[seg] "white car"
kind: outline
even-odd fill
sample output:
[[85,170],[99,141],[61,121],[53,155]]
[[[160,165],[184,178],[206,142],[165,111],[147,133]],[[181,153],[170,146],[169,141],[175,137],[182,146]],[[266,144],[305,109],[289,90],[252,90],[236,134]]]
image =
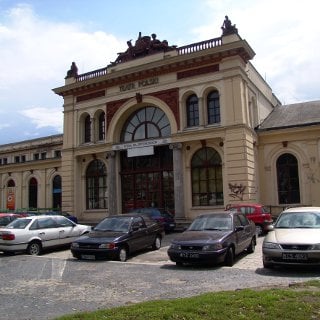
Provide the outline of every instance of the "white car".
[[0,251],[7,253],[12,253],[20,251],[25,251],[31,255],[41,255],[42,249],[56,247],[71,244],[74,240],[82,235],[91,231],[92,226],[77,224],[65,217],[54,215],[45,216],[30,216],[16,219],[6,226],[0,229]]
[[276,222],[264,239],[262,248],[263,256],[263,264],[265,268],[271,268],[276,265],[299,265],[320,266],[320,207],[297,207],[284,210],[279,216]]

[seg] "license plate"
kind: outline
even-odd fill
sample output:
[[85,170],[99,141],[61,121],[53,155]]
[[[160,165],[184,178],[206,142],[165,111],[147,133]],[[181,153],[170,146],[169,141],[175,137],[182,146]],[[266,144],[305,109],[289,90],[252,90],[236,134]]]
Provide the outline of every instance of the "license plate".
[[199,258],[199,254],[197,253],[180,253],[180,257],[185,258],[191,258],[189,259],[195,258]]
[[93,255],[81,255],[81,258],[87,260],[95,260],[95,256]]
[[308,260],[308,257],[306,253],[283,253],[282,256],[283,259],[286,260]]

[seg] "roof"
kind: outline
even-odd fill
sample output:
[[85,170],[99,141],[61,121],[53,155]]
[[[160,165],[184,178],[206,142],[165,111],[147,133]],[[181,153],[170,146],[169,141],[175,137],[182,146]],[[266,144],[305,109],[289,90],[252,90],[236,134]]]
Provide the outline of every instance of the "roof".
[[257,127],[257,131],[263,131],[281,129],[293,127],[297,127],[315,125],[320,124],[320,100],[316,101],[312,101],[293,104],[276,106],[274,109],[262,123],[261,125]]

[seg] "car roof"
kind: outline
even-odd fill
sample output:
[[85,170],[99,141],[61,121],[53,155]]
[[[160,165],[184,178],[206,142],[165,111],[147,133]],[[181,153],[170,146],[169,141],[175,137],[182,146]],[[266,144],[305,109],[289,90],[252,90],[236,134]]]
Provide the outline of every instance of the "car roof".
[[239,213],[235,211],[221,211],[217,212],[213,212],[200,214],[200,215],[195,218],[202,217],[208,217],[218,215],[238,215]]
[[300,206],[302,207],[295,207],[289,208],[284,210],[283,212],[319,212],[320,214],[320,207],[311,207],[313,206],[306,207]]
[[249,206],[260,206],[258,207],[262,206],[266,206],[260,203],[237,203],[235,204],[231,204],[227,207],[234,207]]
[[[31,216],[21,217],[17,219],[28,219],[35,220],[42,219],[46,218],[51,217],[55,218],[59,216],[57,215],[33,215],[35,216]],[[64,217],[65,218],[64,216],[60,216],[60,217]]]

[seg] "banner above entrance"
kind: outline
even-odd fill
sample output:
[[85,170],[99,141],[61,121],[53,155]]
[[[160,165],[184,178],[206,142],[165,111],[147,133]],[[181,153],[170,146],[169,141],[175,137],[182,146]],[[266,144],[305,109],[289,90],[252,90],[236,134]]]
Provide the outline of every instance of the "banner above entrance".
[[154,146],[149,146],[145,147],[133,148],[127,150],[127,156],[130,157],[136,157],[140,156],[153,155],[154,153]]
[[165,138],[163,139],[159,139],[140,141],[135,141],[126,143],[118,144],[112,146],[112,150],[116,151],[133,149],[140,148],[138,149],[149,147],[164,145],[172,143],[170,138]]

